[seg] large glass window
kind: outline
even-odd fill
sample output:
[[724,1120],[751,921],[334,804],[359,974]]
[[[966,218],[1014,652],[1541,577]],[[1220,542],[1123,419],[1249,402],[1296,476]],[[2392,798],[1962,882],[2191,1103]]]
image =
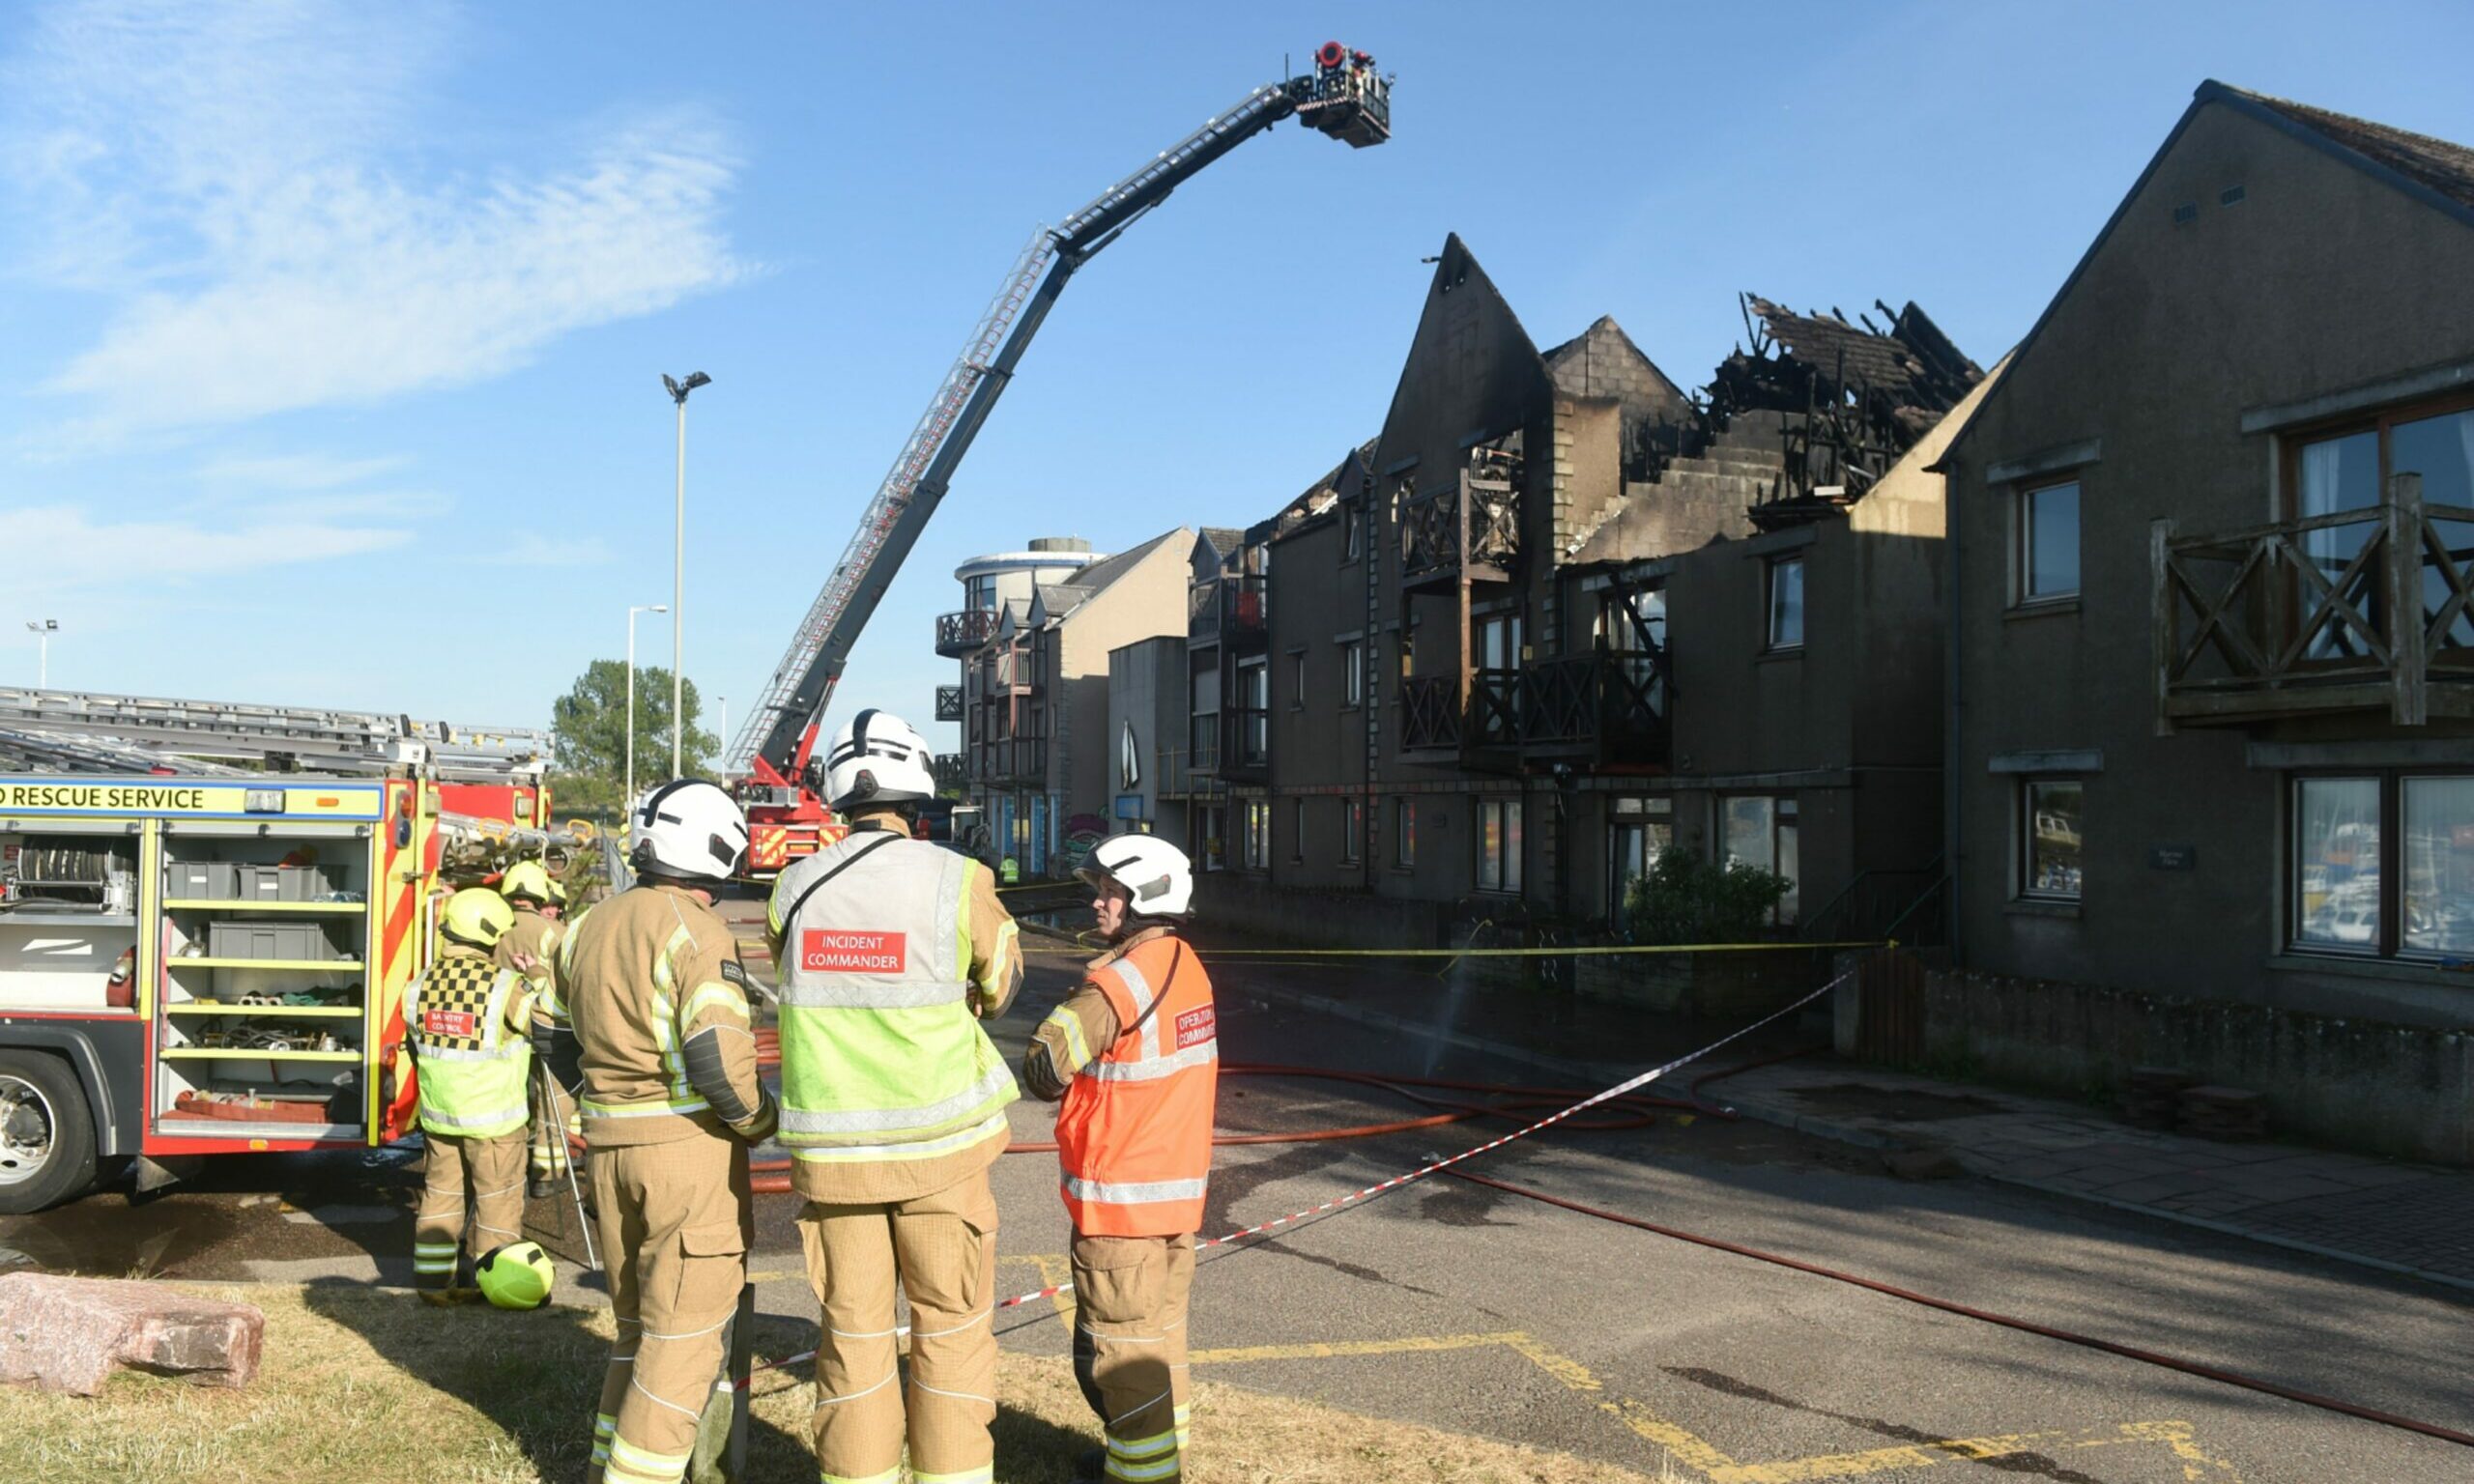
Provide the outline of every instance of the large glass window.
[[2028,779],[2021,782],[2020,838],[2022,848],[2020,890],[2022,897],[2076,901],[2082,895],[2082,828],[2084,813],[2084,783],[2074,779]]
[[2474,955],[2474,777],[2403,779],[2402,846],[2403,885],[2401,945],[2407,952],[2460,956]]
[[1361,706],[1364,698],[1366,662],[1364,644],[1358,642],[1349,642],[1340,645],[1340,658],[1343,674],[1344,704],[1349,707]]
[[2031,603],[2077,596],[2080,590],[2080,487],[2075,481],[2026,491],[2020,498],[2017,602]]
[[1793,797],[1740,796],[1724,800],[1721,840],[1723,861],[1751,867],[1784,875],[1789,884],[1772,914],[1772,921],[1786,926],[1796,922],[1799,903],[1799,850],[1798,804]]
[[1243,806],[1242,864],[1247,870],[1267,870],[1270,856],[1268,801],[1256,799],[1246,801]]
[[1518,893],[1522,882],[1522,803],[1518,800],[1481,799],[1478,803],[1478,842],[1477,884],[1481,890]]
[[[2389,457],[2393,472],[2420,474],[2425,504],[2474,509],[2474,407],[2430,417],[2399,422],[2391,428]],[[2435,532],[2452,555],[2452,563],[2461,578],[2474,575],[2474,522],[2434,522]],[[2440,560],[2426,548],[2423,556],[2423,597],[2427,627],[2453,595]],[[2460,612],[2443,635],[2442,645],[2474,647],[2474,613]]]
[[2474,954],[2474,774],[2379,774],[2295,777],[2291,790],[2290,941],[2298,950],[2412,957],[2455,957]]
[[1607,879],[1609,922],[1621,926],[1626,918],[1632,888],[1655,864],[1660,854],[1671,845],[1673,837],[1673,803],[1670,797],[1616,798],[1611,804]]
[[993,610],[996,606],[995,578],[992,575],[975,576],[965,580],[965,609],[977,611]]
[[1775,559],[1769,563],[1768,574],[1768,646],[1773,649],[1799,647],[1804,643],[1804,562],[1801,556]]

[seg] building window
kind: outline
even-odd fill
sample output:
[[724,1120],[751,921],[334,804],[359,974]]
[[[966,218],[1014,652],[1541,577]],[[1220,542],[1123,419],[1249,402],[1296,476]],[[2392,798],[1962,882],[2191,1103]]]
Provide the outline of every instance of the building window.
[[992,575],[973,577],[965,580],[965,608],[974,611],[992,611],[996,606],[995,579]]
[[1725,799],[1721,844],[1723,861],[1775,872],[1789,883],[1771,913],[1771,922],[1784,926],[1796,923],[1799,904],[1799,859],[1798,801],[1793,797],[1740,796]]
[[1673,840],[1673,799],[1663,796],[1651,798],[1618,798],[1611,800],[1606,906],[1609,922],[1621,927],[1628,916],[1634,884],[1644,879]]
[[1291,653],[1292,690],[1290,708],[1294,710],[1305,708],[1307,690],[1307,653],[1301,649]]
[[[2433,414],[2428,405],[2384,415],[2373,425],[2313,439],[2296,446],[2288,479],[2297,519],[2360,513],[2361,519],[2302,532],[2305,557],[2327,584],[2336,585],[2379,527],[2378,512],[2389,476],[2409,471],[2420,475],[2425,504],[2463,508],[2474,503],[2474,407]],[[2374,570],[2345,593],[2374,629],[2384,631],[2388,621],[2385,575]],[[2343,623],[2325,623],[2310,637],[2309,659],[2358,659],[2360,640]],[[2422,599],[2427,624],[2453,595],[2439,561],[2426,555],[2422,572]],[[2440,521],[2432,524],[2443,544],[2460,553],[2474,543],[2474,523]],[[2443,638],[2443,646],[2474,646],[2474,614],[2460,612]],[[2297,591],[2298,614],[2318,607],[2316,585],[2306,583]]]
[[2021,782],[2019,895],[2027,899],[2077,901],[2082,896],[2082,838],[2084,785],[2077,779],[2028,779]]
[[1394,821],[1394,866],[1404,870],[1415,865],[1415,816],[1412,801],[1405,797],[1395,797],[1393,802]]
[[1480,890],[1519,893],[1522,881],[1522,803],[1518,800],[1481,799],[1478,803],[1478,843],[1477,883]]
[[1801,556],[1777,558],[1769,564],[1768,574],[1768,646],[1772,650],[1798,648],[1804,643],[1804,562]]
[[1343,675],[1344,707],[1355,708],[1363,703],[1365,685],[1365,647],[1362,642],[1350,642],[1340,644],[1340,660]]
[[2023,605],[2076,597],[2080,590],[2080,486],[2074,481],[2025,491],[2020,495],[2017,523],[2016,602]]
[[1344,532],[1341,561],[1343,565],[1357,561],[1362,555],[1363,524],[1362,512],[1355,505],[1342,504],[1341,509],[1341,523]]
[[1254,799],[1245,801],[1242,813],[1243,824],[1241,864],[1246,870],[1260,870],[1268,869],[1270,855],[1269,833],[1269,808],[1266,800]]
[[1341,842],[1340,859],[1343,864],[1357,865],[1361,859],[1361,847],[1364,830],[1364,806],[1361,800],[1351,799],[1344,802],[1344,829]]
[[2292,789],[2291,944],[2299,951],[2409,957],[2459,957],[2474,952],[2474,775],[2377,775],[2296,778]]
[[1305,857],[1307,805],[1303,798],[1292,799],[1291,819],[1290,860],[1294,863],[1302,863]]

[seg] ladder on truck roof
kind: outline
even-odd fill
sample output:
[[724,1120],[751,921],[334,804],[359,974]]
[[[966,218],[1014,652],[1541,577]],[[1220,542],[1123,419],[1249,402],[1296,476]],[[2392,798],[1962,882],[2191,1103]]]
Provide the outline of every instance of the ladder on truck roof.
[[856,640],[941,498],[955,470],[1071,273],[1181,184],[1247,139],[1288,117],[1361,149],[1389,139],[1391,78],[1377,71],[1369,55],[1330,43],[1318,50],[1313,71],[1258,88],[1067,217],[1061,225],[1034,233],[904,445],[725,756],[725,772],[742,775],[761,762],[784,784],[795,784],[808,734],[820,720]]
[[341,710],[0,687],[0,758],[39,771],[244,773],[243,763],[319,773],[373,774],[411,766],[451,783],[536,784],[546,774],[551,749],[547,735],[534,729],[463,727],[404,716]]

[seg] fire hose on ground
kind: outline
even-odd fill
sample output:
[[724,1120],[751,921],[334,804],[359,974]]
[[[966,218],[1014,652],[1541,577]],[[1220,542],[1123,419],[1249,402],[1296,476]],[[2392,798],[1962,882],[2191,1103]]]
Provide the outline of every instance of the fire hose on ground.
[[[1850,977],[1842,975],[1788,1006],[1702,1048],[1599,1093],[1585,1095],[1567,1089],[1500,1085],[1273,1064],[1227,1064],[1227,1074],[1335,1080],[1387,1091],[1437,1111],[1418,1118],[1339,1127],[1217,1135],[1214,1146],[1308,1143],[1376,1137],[1490,1117],[1513,1117],[1552,1106],[1561,1110],[1468,1150],[1300,1212],[1196,1243],[1197,1251],[1231,1244],[1357,1205],[1439,1172],[1494,1190],[1689,1243],[1838,1282],[1935,1310],[2456,1444],[2474,1447],[2474,1434],[2289,1386],[2249,1375],[1950,1300],[1763,1249],[1653,1222],[1453,1166],[1560,1124],[1581,1131],[1625,1131],[1650,1127],[1657,1110],[1678,1110],[1733,1120],[1734,1109],[1699,1099],[1700,1089],[1712,1082],[1820,1049],[1806,1047],[1705,1073],[1690,1084],[1691,1098],[1644,1095],[1635,1090],[1821,998]],[[754,1161],[757,1193],[789,1193],[791,1159]],[[813,1350],[754,1366],[748,1378],[721,1384],[743,1391],[756,1372],[784,1369],[815,1358]],[[1058,1296],[1073,1288],[1065,1282],[998,1301],[1000,1311]],[[778,1037],[769,1027],[758,1031],[760,1066],[779,1067]],[[1051,1140],[1012,1143],[1008,1153],[1053,1152]],[[1599,1107],[1612,1110],[1604,1117],[1575,1121],[1578,1115]],[[1482,1095],[1486,1101],[1442,1096],[1451,1092]]]

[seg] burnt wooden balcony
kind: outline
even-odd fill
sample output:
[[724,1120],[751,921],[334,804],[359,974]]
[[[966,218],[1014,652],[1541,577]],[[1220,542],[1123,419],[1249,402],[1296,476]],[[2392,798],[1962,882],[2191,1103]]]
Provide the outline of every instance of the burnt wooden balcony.
[[1671,756],[1665,657],[1661,650],[1611,651],[1534,663],[1517,670],[1473,671],[1466,706],[1459,704],[1453,675],[1411,677],[1400,682],[1402,760],[1491,772],[1562,762],[1593,767],[1663,768]]
[[999,614],[994,609],[970,609],[938,615],[935,621],[935,647],[938,655],[948,658],[959,658],[968,655],[995,635]]
[[1452,586],[1462,581],[1507,583],[1520,551],[1518,484],[1521,471],[1515,456],[1480,448],[1453,487],[1408,499],[1401,507],[1402,586],[1411,591]]
[[962,685],[940,685],[935,688],[935,718],[939,723],[962,722],[964,718],[964,691]]
[[2151,527],[2153,649],[2158,730],[2185,726],[2244,725],[2312,714],[2383,711],[2399,725],[2421,725],[2432,716],[2474,717],[2474,509],[2423,503],[2418,475],[2399,474],[2380,504],[2212,534],[2182,535],[2169,519]]
[[960,792],[966,783],[965,760],[962,754],[940,754],[935,756],[932,765],[933,776],[940,792]]

